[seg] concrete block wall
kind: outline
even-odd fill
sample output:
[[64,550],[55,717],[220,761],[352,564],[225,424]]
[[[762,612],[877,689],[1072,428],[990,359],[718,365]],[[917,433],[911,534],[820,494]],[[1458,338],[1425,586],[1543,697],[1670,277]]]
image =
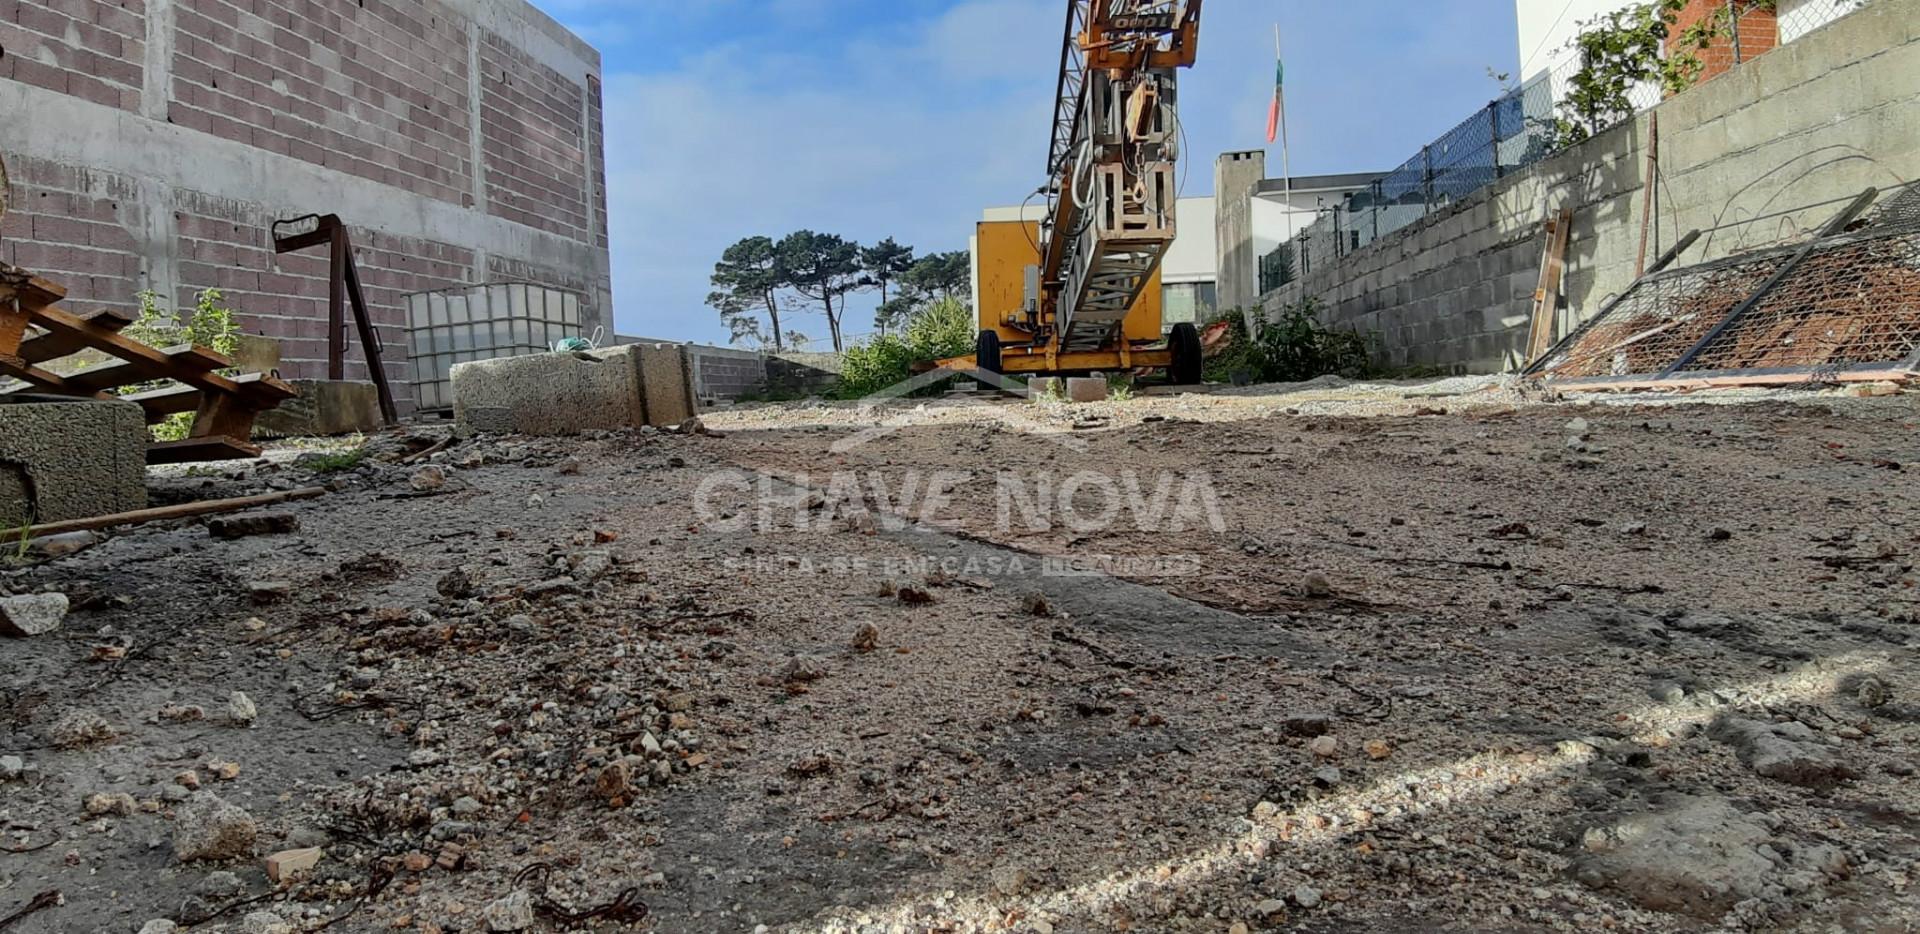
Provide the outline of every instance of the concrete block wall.
[[838,384],[845,360],[837,353],[790,352],[771,354],[767,358],[768,384],[773,390],[786,393],[817,394],[825,392]]
[[719,347],[688,344],[687,348],[697,393],[701,399],[731,400],[764,392],[767,387],[767,358],[760,353]]
[[1575,210],[1558,332],[1565,334],[1633,282],[1643,222],[1647,148],[1656,116],[1662,180],[1648,244],[1649,261],[1690,229],[1704,229],[1806,205],[1779,218],[1713,232],[1681,258],[1683,264],[1717,258],[1816,228],[1839,208],[1821,203],[1920,177],[1920,30],[1920,0],[1881,0],[1666,101],[1651,111],[1519,172],[1343,258],[1319,262],[1306,276],[1262,297],[1267,316],[1308,296],[1319,299],[1323,324],[1373,335],[1384,364],[1496,373],[1516,358],[1523,345],[1544,242],[1543,221],[1564,207]]
[[[68,286],[72,309],[137,308],[139,291],[150,289],[185,308],[203,288],[222,288],[246,331],[284,341],[282,371],[292,378],[325,376],[326,261],[323,249],[276,257],[267,228],[277,218],[332,211],[348,222],[391,378],[407,382],[403,296],[409,292],[515,277],[581,293],[588,332],[611,321],[598,53],[522,0],[0,0],[0,114],[59,114],[59,119],[0,119],[0,148],[14,179],[14,205],[0,225],[0,259],[49,276]],[[350,347],[348,378],[364,377],[358,347]]]

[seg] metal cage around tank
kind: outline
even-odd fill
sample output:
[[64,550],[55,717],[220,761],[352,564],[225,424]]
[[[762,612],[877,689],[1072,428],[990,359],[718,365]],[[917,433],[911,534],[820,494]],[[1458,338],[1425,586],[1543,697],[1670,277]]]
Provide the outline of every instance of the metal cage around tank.
[[452,409],[451,370],[456,363],[547,352],[561,339],[582,337],[581,297],[572,291],[519,281],[490,283],[406,295],[410,351],[417,404],[422,411],[443,411]]

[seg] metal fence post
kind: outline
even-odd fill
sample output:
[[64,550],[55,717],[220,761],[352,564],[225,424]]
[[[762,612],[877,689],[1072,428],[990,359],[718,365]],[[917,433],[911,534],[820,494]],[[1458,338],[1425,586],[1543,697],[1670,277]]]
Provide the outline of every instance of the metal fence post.
[[1492,146],[1491,150],[1494,175],[1495,180],[1503,177],[1500,148],[1501,138],[1499,116],[1499,109],[1500,100],[1495,100],[1489,107],[1489,119],[1491,130]]
[[1430,145],[1422,147],[1423,173],[1423,194],[1426,211],[1430,212],[1433,206],[1434,198],[1433,184],[1434,180]]
[[1379,180],[1375,179],[1371,184],[1372,193],[1371,210],[1373,239],[1378,240],[1380,236],[1379,220],[1383,190]]
[[1740,35],[1740,13],[1737,8],[1737,0],[1727,0],[1727,10],[1731,35],[1731,44],[1735,66],[1742,63],[1742,49]]

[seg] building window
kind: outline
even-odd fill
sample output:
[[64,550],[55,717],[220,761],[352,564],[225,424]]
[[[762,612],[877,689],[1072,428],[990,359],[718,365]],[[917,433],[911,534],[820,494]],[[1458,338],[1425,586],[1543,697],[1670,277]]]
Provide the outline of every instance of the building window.
[[1216,285],[1212,282],[1167,284],[1163,286],[1163,330],[1170,330],[1174,324],[1203,322],[1212,319],[1216,304]]

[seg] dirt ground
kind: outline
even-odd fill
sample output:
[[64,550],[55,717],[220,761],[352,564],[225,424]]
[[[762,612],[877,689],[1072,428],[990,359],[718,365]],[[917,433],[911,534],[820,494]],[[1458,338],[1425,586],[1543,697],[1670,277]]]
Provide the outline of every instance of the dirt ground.
[[[1298,385],[1069,405],[978,399],[764,406],[710,413],[702,431],[633,431],[573,439],[453,438],[431,425],[376,436],[355,456],[292,445],[261,462],[155,475],[156,502],[326,485],[330,494],[261,510],[297,517],[298,530],[220,539],[199,519],[123,530],[56,557],[31,548],[0,575],[0,594],[61,591],[73,606],[58,632],[0,642],[0,931],[654,931],[1913,931],[1920,923],[1914,876],[1920,851],[1920,687],[1912,552],[1920,538],[1915,397],[1812,392],[1571,401],[1539,398],[1481,379],[1396,386]],[[310,846],[322,851],[313,870],[273,882],[264,857]],[[192,859],[213,824],[227,853]]]

